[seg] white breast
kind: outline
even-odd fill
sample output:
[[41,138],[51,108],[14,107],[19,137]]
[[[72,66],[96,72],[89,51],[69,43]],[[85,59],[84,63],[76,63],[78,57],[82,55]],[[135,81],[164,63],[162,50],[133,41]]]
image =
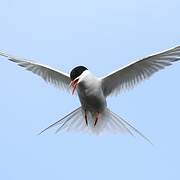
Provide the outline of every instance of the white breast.
[[103,93],[101,85],[101,81],[97,78],[91,73],[87,70],[88,71],[83,72],[82,76],[80,78],[80,82],[77,89],[79,98],[82,106],[85,109],[91,111],[99,112],[103,111],[106,106],[106,100]]

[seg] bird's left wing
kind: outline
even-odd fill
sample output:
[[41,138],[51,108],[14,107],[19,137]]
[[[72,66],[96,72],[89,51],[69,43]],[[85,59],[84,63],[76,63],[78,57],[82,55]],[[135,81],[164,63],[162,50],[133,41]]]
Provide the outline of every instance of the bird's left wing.
[[142,59],[138,61],[134,62],[130,64],[125,67],[113,72],[105,77],[101,78],[102,86],[104,94],[106,97],[110,95],[117,94],[122,90],[132,88],[137,84],[146,79],[147,79],[156,72],[160,70],[165,68],[165,67],[170,65],[174,62],[180,60],[180,46],[173,48],[165,51]]
[[58,70],[52,68],[46,65],[43,65],[30,60],[23,59],[15,57],[12,56],[2,52],[0,52],[0,56],[6,57],[9,60],[16,63],[20,66],[25,68],[27,70],[32,72],[37,75],[41,76],[45,81],[52,84],[61,89],[69,90],[70,89],[69,86],[71,80],[70,79],[69,75],[65,73]]

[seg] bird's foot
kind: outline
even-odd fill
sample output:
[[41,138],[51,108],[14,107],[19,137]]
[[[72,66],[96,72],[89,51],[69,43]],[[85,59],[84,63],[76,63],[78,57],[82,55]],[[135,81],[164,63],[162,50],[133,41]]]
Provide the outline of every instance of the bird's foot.
[[85,121],[87,126],[88,126],[87,113],[86,109],[85,111]]
[[95,117],[95,121],[94,126],[95,127],[99,119],[99,112],[97,112]]

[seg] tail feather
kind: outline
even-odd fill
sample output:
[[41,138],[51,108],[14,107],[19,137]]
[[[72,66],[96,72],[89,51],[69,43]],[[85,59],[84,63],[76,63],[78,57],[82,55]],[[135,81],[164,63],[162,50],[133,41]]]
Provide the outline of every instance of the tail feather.
[[[121,118],[117,118],[115,114],[109,110],[109,112],[111,116],[111,121],[110,119],[109,123],[114,123],[115,125],[115,127],[117,127],[118,132],[127,132],[133,136],[134,136],[130,129],[121,121]],[[115,129],[112,129],[113,132]]]
[[52,124],[43,130],[39,133],[37,134],[39,135],[43,133],[49,129],[59,125],[61,125],[58,129],[64,126],[65,126],[66,122],[72,118],[77,112],[79,112],[80,109],[81,111],[81,107],[80,107],[76,109],[72,112],[67,115],[56,122]]
[[125,120],[116,114],[109,110],[109,111],[112,115],[114,117],[125,126],[130,134],[134,136],[133,132],[137,133],[139,135],[144,139],[149,142],[149,143],[153,145],[153,144],[150,140],[149,138],[148,138],[142,133],[138,130]]
[[139,135],[147,141],[152,144],[152,142],[145,136],[128,122],[116,114],[111,111],[107,108],[101,114],[96,126],[94,126],[94,123],[95,119],[94,115],[89,112],[87,113],[88,125],[87,127],[84,117],[84,114],[83,109],[80,107],[75,110],[64,117],[58,121],[49,126],[40,132],[39,134],[41,134],[47,130],[54,127],[59,126],[55,133],[57,133],[62,130],[71,131],[86,131],[97,135],[106,132],[117,133],[121,132],[122,133],[128,133],[133,136],[135,136],[135,133]]
[[81,108],[78,109],[78,110],[66,118],[62,125],[56,130],[56,134],[57,133],[63,129],[68,131],[72,130],[77,131],[78,129],[81,125],[83,123],[82,118]]

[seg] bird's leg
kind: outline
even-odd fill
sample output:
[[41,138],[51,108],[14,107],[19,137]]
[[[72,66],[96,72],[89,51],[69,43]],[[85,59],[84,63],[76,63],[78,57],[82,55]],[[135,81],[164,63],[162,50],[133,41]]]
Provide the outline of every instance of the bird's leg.
[[87,126],[88,126],[87,113],[86,109],[85,111],[85,121]]
[[95,127],[98,121],[99,117],[99,112],[96,112],[95,119],[94,127]]

